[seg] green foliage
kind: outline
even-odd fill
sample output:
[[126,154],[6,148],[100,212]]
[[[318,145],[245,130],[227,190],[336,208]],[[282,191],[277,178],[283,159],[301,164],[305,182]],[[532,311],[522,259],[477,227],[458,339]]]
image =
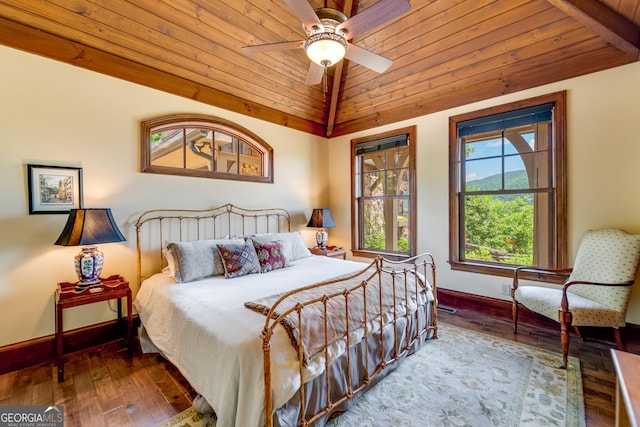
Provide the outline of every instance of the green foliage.
[[398,252],[403,253],[409,253],[409,242],[408,238],[404,237],[400,237],[398,240]]
[[[364,248],[368,249],[379,250],[383,251],[386,250],[385,245],[385,234],[375,234],[366,236],[364,240]],[[398,252],[403,253],[409,253],[409,242],[408,238],[404,237],[400,237],[398,240]]]
[[465,197],[465,242],[467,246],[465,253],[466,259],[475,259],[512,264],[532,265],[533,260],[533,209],[532,196],[528,195],[515,196],[512,200],[506,200],[489,195],[480,195]]
[[162,139],[162,133],[160,132],[151,135],[151,146],[153,147],[159,143]]
[[367,235],[364,240],[364,248],[369,249],[384,250],[385,239],[383,234],[377,234],[373,235]]
[[378,200],[364,205],[363,226],[363,248],[367,249],[383,251],[396,251],[400,253],[409,253],[409,244],[408,237],[400,235],[397,242],[397,249],[390,247],[385,247],[387,227],[398,227],[400,223],[405,222],[409,219],[405,216],[399,215],[394,223],[390,224],[385,224],[384,217],[384,200]]

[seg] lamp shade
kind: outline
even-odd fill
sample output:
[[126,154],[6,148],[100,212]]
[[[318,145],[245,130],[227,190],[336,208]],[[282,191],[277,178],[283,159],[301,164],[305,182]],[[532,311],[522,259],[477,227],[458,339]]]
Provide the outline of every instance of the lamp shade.
[[83,287],[100,283],[100,277],[104,261],[103,254],[94,245],[102,243],[121,242],[126,240],[118,228],[112,216],[110,209],[71,209],[66,225],[55,244],[63,246],[86,246],[75,256],[75,265],[76,273],[79,279],[78,286]]
[[321,228],[332,228],[336,226],[331,214],[330,210],[327,208],[317,208],[312,211],[311,217],[306,227]]
[[65,227],[55,243],[56,245],[67,246],[94,245],[102,243],[121,242],[126,240],[118,228],[112,216],[110,209],[73,209],[71,210]]

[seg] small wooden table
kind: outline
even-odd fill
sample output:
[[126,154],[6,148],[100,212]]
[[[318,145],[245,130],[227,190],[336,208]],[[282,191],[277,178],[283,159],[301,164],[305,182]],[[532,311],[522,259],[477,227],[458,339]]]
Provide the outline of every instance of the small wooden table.
[[637,427],[640,420],[640,355],[624,352],[619,350],[611,349],[612,358],[614,363],[616,374],[616,427],[626,426]]
[[346,260],[346,249],[339,247],[335,247],[331,248],[329,247],[325,248],[316,247],[310,248],[310,252],[314,255],[317,255],[331,257],[342,257],[343,260]]
[[127,325],[125,335],[129,358],[133,357],[132,332],[132,294],[129,286],[129,282],[119,275],[114,275],[107,278],[101,278],[101,283],[83,288],[77,288],[77,283],[64,282],[58,283],[55,295],[56,313],[56,350],[58,374],[58,382],[64,381],[64,355],[63,332],[63,310],[67,308],[109,300],[117,298],[117,305],[118,323],[122,318],[122,298],[127,297]]

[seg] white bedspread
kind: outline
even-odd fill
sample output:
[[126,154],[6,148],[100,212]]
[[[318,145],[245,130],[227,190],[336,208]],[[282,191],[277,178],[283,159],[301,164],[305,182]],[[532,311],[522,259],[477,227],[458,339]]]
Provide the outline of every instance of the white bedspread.
[[[195,282],[178,284],[166,274],[158,273],[144,282],[135,300],[135,306],[148,336],[161,353],[179,369],[195,390],[209,402],[217,413],[217,427],[248,427],[264,425],[264,384],[262,342],[259,337],[265,323],[265,317],[244,307],[244,302],[283,292],[363,269],[367,264],[318,256],[313,256],[292,262],[289,267],[264,274],[256,274],[230,279],[219,276]],[[297,356],[283,328],[278,327],[272,341],[272,350],[277,348],[286,350],[272,353],[273,403],[276,409],[291,398],[299,386],[298,375],[285,375],[284,372],[297,372]]]

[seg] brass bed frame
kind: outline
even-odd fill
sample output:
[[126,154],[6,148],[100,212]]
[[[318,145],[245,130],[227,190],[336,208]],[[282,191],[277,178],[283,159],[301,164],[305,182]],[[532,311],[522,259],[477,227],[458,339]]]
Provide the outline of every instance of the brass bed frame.
[[[135,223],[136,233],[137,277],[139,285],[152,274],[160,271],[163,261],[162,251],[166,241],[186,241],[221,238],[236,236],[244,236],[257,233],[264,233],[290,231],[291,225],[291,218],[289,212],[282,208],[264,209],[244,209],[231,204],[225,204],[214,208],[198,210],[178,209],[156,209],[142,212]],[[142,233],[146,228],[150,232],[143,237]]]
[[[437,317],[436,266],[432,255],[427,253],[401,261],[392,261],[378,257],[362,271],[372,270],[364,280],[348,282],[362,272],[308,286],[284,294],[271,306],[261,335],[264,366],[264,386],[265,422],[267,427],[290,425],[291,408],[282,411],[289,413],[281,420],[276,414],[279,408],[272,408],[271,338],[275,328],[287,315],[295,315],[301,321],[302,311],[311,305],[320,304],[326,309],[328,301],[342,298],[348,310],[350,298],[360,290],[366,295],[366,287],[377,284],[381,295],[383,275],[389,275],[394,284],[399,279],[403,284],[403,292],[393,291],[393,306],[409,299],[410,289],[418,295],[419,280],[411,282],[409,278],[418,274],[430,281],[433,298],[411,312],[407,311],[410,304],[404,304],[405,314],[393,309],[391,322],[383,324],[382,314],[369,320],[379,322],[379,327],[369,334],[369,327],[363,328],[364,336],[359,343],[350,343],[349,314],[345,312],[346,332],[346,351],[335,360],[330,362],[326,344],[324,351],[324,374],[304,384],[302,379],[304,374],[302,340],[298,344],[300,388],[285,406],[294,404],[298,427],[317,422],[322,426],[334,412],[346,410],[354,397],[391,372],[402,358],[418,349],[426,339],[438,337]],[[162,269],[162,250],[165,242],[243,236],[260,233],[291,231],[291,216],[285,209],[243,209],[229,203],[215,208],[204,210],[151,210],[140,215],[136,223],[136,245],[139,285],[147,277]],[[279,314],[278,308],[285,306],[288,300],[305,291],[324,288],[334,290],[320,297],[298,303]],[[309,396],[318,390],[322,390],[324,403],[309,404]],[[338,388],[330,372],[336,372],[346,377]],[[324,319],[324,340],[327,345],[327,315]],[[365,295],[364,302],[364,319],[367,324],[367,299]],[[330,369],[330,364],[346,366],[346,370]],[[335,285],[345,282],[345,287],[335,292]],[[380,294],[379,307],[384,306]]]

